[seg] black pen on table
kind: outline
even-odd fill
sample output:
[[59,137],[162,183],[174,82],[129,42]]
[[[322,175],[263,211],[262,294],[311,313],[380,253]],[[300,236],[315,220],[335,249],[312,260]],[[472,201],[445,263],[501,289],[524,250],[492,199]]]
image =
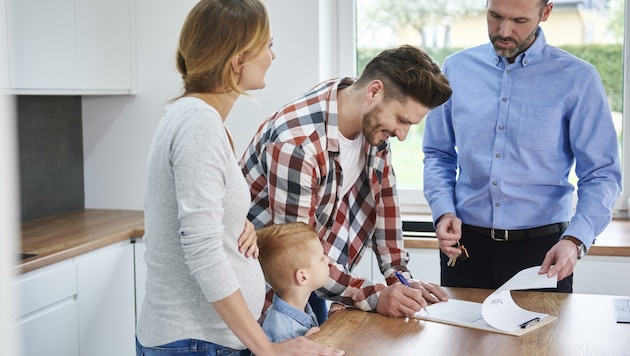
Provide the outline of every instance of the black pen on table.
[[[408,287],[411,287],[408,281],[404,276],[403,274],[397,271],[395,273],[396,276],[402,284]],[[426,308],[427,307],[422,307],[422,308],[427,314],[428,315],[430,314]]]
[[540,321],[540,318],[538,317],[536,317],[523,323],[519,325],[521,329],[524,329]]

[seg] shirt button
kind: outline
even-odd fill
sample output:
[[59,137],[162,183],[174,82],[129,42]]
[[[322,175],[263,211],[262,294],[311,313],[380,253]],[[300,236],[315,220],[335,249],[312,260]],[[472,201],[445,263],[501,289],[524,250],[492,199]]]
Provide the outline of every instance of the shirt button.
[[495,207],[499,207],[500,205],[500,203],[495,203]]
[[495,186],[498,184],[496,183],[498,182],[494,181],[491,183]]
[[507,71],[506,69],[506,74],[510,74],[511,72],[512,71],[508,69]]
[[496,158],[500,158],[501,156],[501,154],[496,154],[495,156]]
[[503,125],[499,125],[498,129],[501,130],[505,129],[504,128],[504,126]]
[[501,100],[504,102],[508,101],[507,100],[507,98],[503,97]]

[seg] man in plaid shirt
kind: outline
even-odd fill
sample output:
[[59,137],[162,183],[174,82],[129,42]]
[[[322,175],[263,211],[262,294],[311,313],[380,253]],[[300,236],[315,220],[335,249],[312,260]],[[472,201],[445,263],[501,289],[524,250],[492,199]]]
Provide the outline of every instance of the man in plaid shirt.
[[[403,141],[411,126],[420,123],[430,109],[440,105],[450,97],[451,89],[445,76],[426,53],[412,46],[403,46],[382,52],[370,61],[359,78],[336,78],[321,83],[271,116],[261,125],[241,161],[241,168],[251,188],[252,205],[248,216],[257,229],[276,223],[302,221],[316,228],[325,252],[332,260],[328,285],[316,291],[320,297],[362,309],[392,316],[412,315],[430,302],[447,300],[446,292],[436,284],[411,280],[411,289],[399,283],[395,275],[396,270],[411,279],[407,266],[409,256],[403,246],[402,225],[388,139],[394,136]],[[351,272],[369,246],[375,253],[387,285],[352,276]]]

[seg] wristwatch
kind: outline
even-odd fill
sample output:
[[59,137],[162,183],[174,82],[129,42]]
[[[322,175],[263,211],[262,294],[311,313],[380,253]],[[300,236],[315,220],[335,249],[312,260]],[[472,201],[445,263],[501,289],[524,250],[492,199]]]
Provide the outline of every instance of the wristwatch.
[[561,239],[566,240],[568,240],[572,242],[576,245],[577,249],[577,259],[580,259],[586,255],[586,250],[585,246],[582,242],[582,241],[572,236],[565,236]]

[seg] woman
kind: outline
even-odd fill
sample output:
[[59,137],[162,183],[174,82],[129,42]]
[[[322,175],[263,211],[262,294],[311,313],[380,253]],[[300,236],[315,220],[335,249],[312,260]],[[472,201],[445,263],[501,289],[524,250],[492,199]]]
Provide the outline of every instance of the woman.
[[264,303],[265,283],[258,260],[255,233],[246,217],[250,203],[249,189],[240,171],[224,121],[237,98],[248,90],[263,88],[265,74],[275,56],[271,48],[271,35],[267,12],[263,4],[257,0],[201,0],[191,11],[182,28],[177,56],[177,66],[184,83],[184,94],[166,107],[150,148],[147,166],[148,177],[145,200],[145,229],[147,274],[146,295],[137,325],[137,355],[235,355],[248,354],[250,350],[257,355],[333,355],[340,352],[300,337],[276,345],[270,342],[257,321]]

